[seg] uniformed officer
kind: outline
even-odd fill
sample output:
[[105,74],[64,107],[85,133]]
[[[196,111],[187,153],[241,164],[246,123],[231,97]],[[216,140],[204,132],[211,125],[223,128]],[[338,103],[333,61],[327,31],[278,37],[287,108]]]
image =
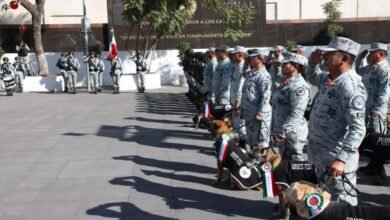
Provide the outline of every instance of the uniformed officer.
[[114,94],[120,94],[120,78],[122,74],[122,63],[120,59],[116,56],[115,58],[111,59],[111,67],[110,76],[112,77],[114,90],[113,93]]
[[4,62],[1,65],[0,71],[1,69],[1,74],[2,76],[7,75],[13,75],[14,77],[15,73],[15,69],[13,65],[9,62],[9,58],[5,56],[2,60]]
[[140,52],[139,52],[136,59],[135,64],[136,62],[137,78],[137,82],[138,90],[140,93],[144,93],[145,91],[145,87],[144,83],[145,79],[145,75],[148,69],[147,66],[147,64],[144,58],[144,54]]
[[280,86],[283,82],[283,77],[281,65],[281,61],[283,60],[283,53],[284,47],[279,45],[278,45],[273,48],[273,49],[271,61],[271,66],[269,70],[269,73],[271,77],[272,81],[272,91],[273,91]]
[[[320,49],[326,53],[324,62],[329,72],[324,72],[320,70],[319,65],[321,61],[321,51],[317,50],[310,55],[307,74],[307,78],[311,84],[319,88],[310,117],[308,141],[308,151],[309,161],[316,166],[316,171],[320,182],[332,195],[332,199],[349,203],[352,205],[357,205],[357,197],[353,196],[357,193],[353,189],[356,185],[356,172],[358,165],[358,148],[362,141],[366,132],[365,123],[365,105],[367,94],[360,77],[352,67],[355,58],[359,51],[360,45],[352,40],[342,37],[333,37],[327,48]],[[350,181],[351,185],[345,183],[346,179]]]
[[66,64],[66,68],[69,78],[69,83],[68,87],[69,89],[69,93],[74,94],[76,94],[76,88],[77,76],[77,72],[80,67],[80,65],[78,59],[74,57],[74,52],[68,52],[67,60]]
[[250,62],[252,70],[245,80],[243,88],[241,108],[242,113],[242,117],[246,122],[247,142],[252,150],[256,146],[265,148],[269,147],[270,137],[270,127],[272,116],[272,109],[270,104],[272,80],[265,67],[267,60],[268,52],[264,50],[254,49],[250,55]]
[[61,53],[60,57],[57,62],[56,66],[60,69],[60,73],[64,80],[64,92],[68,92],[68,88],[69,78],[68,74],[66,70],[67,57],[66,54],[62,53]]
[[239,146],[244,149],[246,149],[246,139],[245,120],[241,118],[241,106],[242,90],[245,79],[244,74],[244,67],[246,52],[246,48],[240,46],[236,46],[230,53],[232,58],[233,66],[233,72],[231,77],[230,92],[230,103],[233,108],[233,128],[238,134],[239,142]]
[[285,57],[282,61],[282,70],[284,77],[284,81],[280,88],[276,89],[273,96],[273,119],[272,128],[273,138],[277,145],[279,145],[281,154],[283,159],[298,161],[304,161],[303,152],[303,148],[307,140],[308,130],[306,119],[304,117],[304,113],[309,101],[310,95],[310,89],[306,82],[301,75],[305,62],[305,57],[298,54],[290,53],[285,55]]
[[1,79],[3,80],[7,94],[7,96],[12,96],[15,85],[15,79],[14,81],[15,75],[15,69],[13,65],[9,62],[9,58],[7,57],[3,57],[3,62],[0,67]]
[[19,90],[18,92],[21,93],[23,93],[23,81],[25,77],[26,73],[25,65],[22,64],[19,57],[15,57],[15,61],[13,65],[15,70],[15,76],[16,86],[18,86]]
[[99,66],[99,62],[98,60],[95,52],[91,52],[90,56],[86,58],[85,62],[89,63],[88,64],[90,80],[90,85],[91,89],[90,93],[93,94],[97,94],[97,90],[99,86],[98,79]]
[[216,77],[213,77],[213,88],[216,99],[216,103],[222,105],[229,105],[230,103],[230,85],[231,77],[233,70],[233,66],[229,58],[229,47],[225,45],[220,45],[216,50],[216,52],[218,60],[218,64],[216,68]]
[[105,68],[105,64],[104,64],[103,60],[100,55],[97,56],[98,62],[98,68],[99,66],[98,75],[98,87],[97,91],[100,92],[102,91],[103,83],[103,76]]
[[21,40],[19,44],[16,45],[16,50],[21,63],[26,67],[23,68],[25,68],[27,75],[31,75],[30,69],[29,65],[28,54],[30,50],[29,46],[22,40]]
[[208,101],[209,101],[213,102],[211,89],[212,90],[213,77],[215,73],[218,62],[216,56],[214,47],[210,47],[206,52],[207,63],[204,69],[203,75],[205,92],[207,92],[208,95],[207,96]]
[[[385,133],[387,125],[386,118],[388,107],[388,103],[390,96],[390,68],[389,63],[387,60],[387,52],[388,48],[386,44],[380,43],[372,43],[370,49],[362,52],[358,58],[356,64],[357,73],[362,76],[362,80],[366,89],[368,94],[366,104],[366,123],[368,124],[368,128],[379,133]],[[368,66],[364,62],[367,58]]]
[[[304,61],[304,71],[307,68],[308,64],[308,60],[305,56],[305,47],[301,45],[297,45],[293,48],[292,48],[291,52],[294,53],[301,55]],[[302,76],[302,73],[301,74]]]

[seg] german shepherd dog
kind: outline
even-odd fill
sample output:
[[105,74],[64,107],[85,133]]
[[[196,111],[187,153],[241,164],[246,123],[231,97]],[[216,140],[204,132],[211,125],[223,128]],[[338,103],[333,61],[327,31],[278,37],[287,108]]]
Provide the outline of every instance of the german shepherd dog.
[[296,207],[298,215],[306,219],[319,220],[355,220],[390,220],[390,206],[355,206],[345,203],[340,203],[331,201],[331,195],[327,192],[321,189],[314,184],[304,181],[300,181],[292,184],[290,188],[286,190],[286,195],[290,204]]
[[[232,178],[237,186],[242,189],[249,189],[253,188],[261,191],[263,190],[262,175],[258,168],[261,163],[268,162],[272,164],[273,172],[278,191],[279,203],[279,210],[277,214],[279,218],[285,219],[289,219],[290,214],[288,201],[285,195],[285,191],[294,180],[302,178],[317,183],[317,178],[314,172],[313,166],[305,162],[282,161],[281,155],[277,154],[269,148],[263,149],[255,147],[250,156],[246,153],[230,138],[229,141],[225,141],[227,144],[226,155],[221,161],[218,156],[220,155],[221,143],[224,139],[231,137],[232,133],[224,121],[220,120],[214,120],[210,130],[215,143],[217,155],[217,179],[212,183],[216,185],[221,181],[222,177],[223,167],[227,168],[230,172]],[[300,170],[306,170],[305,175],[294,176],[294,172],[290,172],[289,170],[294,170],[294,167]],[[241,178],[240,168],[251,174],[257,174],[253,178],[249,174],[245,179]]]

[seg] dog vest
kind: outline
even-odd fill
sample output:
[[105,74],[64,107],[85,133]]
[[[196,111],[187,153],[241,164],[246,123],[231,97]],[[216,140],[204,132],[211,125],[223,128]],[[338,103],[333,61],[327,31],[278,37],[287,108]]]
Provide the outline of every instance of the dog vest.
[[273,170],[275,181],[278,184],[282,184],[288,187],[294,182],[303,180],[306,181],[316,184],[318,183],[317,177],[315,171],[315,169],[313,165],[306,161],[298,161],[286,160],[282,160],[282,162]]
[[390,206],[351,206],[350,204],[334,202],[330,202],[328,206],[319,214],[313,218],[309,219],[316,220],[372,220],[390,220]]
[[390,160],[390,135],[370,134],[369,134],[362,142],[360,150],[364,153],[372,154],[375,158],[379,158],[385,160]]
[[251,161],[251,158],[232,140],[231,140],[227,134],[223,134],[217,141],[215,144],[216,150],[216,155],[217,159],[221,162],[223,166],[229,170],[232,176],[237,183],[239,183],[242,188],[249,189],[253,188],[261,184],[261,176],[259,170],[255,166],[249,167],[246,166],[246,163]]

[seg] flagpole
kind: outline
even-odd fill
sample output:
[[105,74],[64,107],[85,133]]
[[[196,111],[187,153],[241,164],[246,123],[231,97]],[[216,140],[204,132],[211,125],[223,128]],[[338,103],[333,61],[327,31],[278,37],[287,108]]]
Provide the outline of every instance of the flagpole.
[[[82,27],[82,31],[84,35],[84,56],[87,57],[88,55],[88,31],[89,33],[88,29],[91,27],[88,27],[89,23],[87,16],[87,12],[86,7],[85,0],[83,0],[83,10]],[[90,83],[89,68],[89,64],[90,63],[86,62],[86,66],[87,84],[87,89],[89,93],[91,90]]]

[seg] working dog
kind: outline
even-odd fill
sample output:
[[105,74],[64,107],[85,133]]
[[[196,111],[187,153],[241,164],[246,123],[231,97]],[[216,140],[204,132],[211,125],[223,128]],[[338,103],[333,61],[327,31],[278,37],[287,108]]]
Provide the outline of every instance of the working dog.
[[[269,148],[263,149],[259,148],[255,148],[250,155],[244,152],[240,148],[232,139],[232,133],[224,121],[220,120],[214,120],[211,128],[211,132],[214,140],[217,153],[217,156],[222,142],[224,138],[229,139],[227,142],[228,147],[225,159],[221,160],[217,157],[217,180],[213,181],[213,184],[217,184],[221,181],[223,169],[225,167],[229,169],[231,176],[234,180],[239,188],[244,189],[253,188],[262,191],[263,189],[262,174],[259,167],[266,162],[271,163],[279,197],[279,208],[278,217],[288,220],[290,215],[288,202],[284,192],[288,188],[292,182],[303,179],[317,183],[317,178],[314,171],[314,167],[306,162],[297,162],[282,160],[281,156],[273,151]],[[252,178],[252,174],[243,180],[239,169],[244,169],[247,168],[247,173],[256,174],[257,178]],[[294,175],[294,170],[307,170],[310,172],[305,172],[305,175]]]
[[[224,120],[227,124],[228,122],[228,127],[232,127],[232,121],[231,106],[217,105],[211,104],[213,103],[208,103],[208,107],[204,104],[200,111],[194,115],[193,120],[194,124],[196,124],[195,128],[197,129],[201,124],[201,126],[210,130],[211,124],[213,120]],[[210,112],[208,116],[205,116],[205,108],[208,108]]]
[[317,176],[315,172],[315,167],[307,161],[295,161],[283,159],[281,155],[277,153],[271,148],[255,148],[252,154],[262,163],[267,162],[271,162],[273,167],[273,173],[275,181],[278,187],[279,193],[279,217],[284,219],[288,219],[290,214],[289,205],[288,201],[285,194],[285,190],[289,188],[292,183],[298,181],[303,180],[308,181],[317,185],[318,181]]
[[300,181],[292,184],[290,188],[286,190],[286,195],[288,200],[291,205],[295,206],[298,214],[300,216],[307,219],[318,220],[390,220],[390,206],[353,206],[349,204],[331,201],[331,195],[327,192],[321,189],[314,184],[304,181]]
[[369,157],[371,161],[368,166],[364,168],[360,168],[359,170],[364,172],[367,174],[376,176],[373,180],[372,184],[377,185],[384,185],[386,177],[386,172],[384,166],[386,161],[390,160],[390,135],[379,134],[375,132],[369,131],[365,138],[363,140],[361,145],[359,149],[360,150],[360,154]]

